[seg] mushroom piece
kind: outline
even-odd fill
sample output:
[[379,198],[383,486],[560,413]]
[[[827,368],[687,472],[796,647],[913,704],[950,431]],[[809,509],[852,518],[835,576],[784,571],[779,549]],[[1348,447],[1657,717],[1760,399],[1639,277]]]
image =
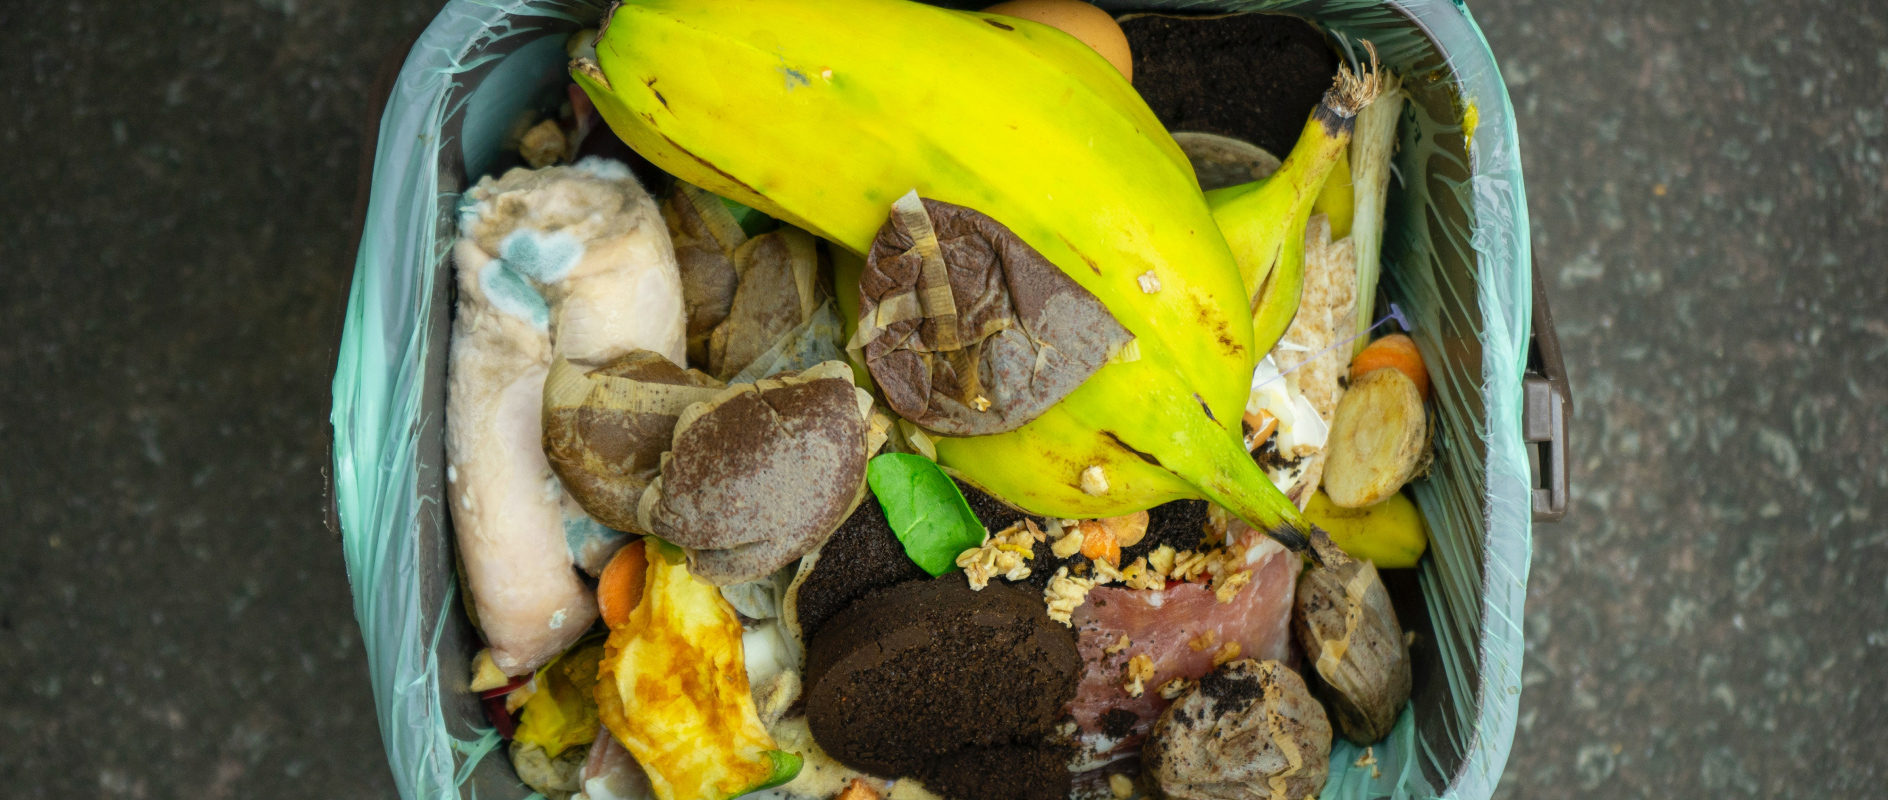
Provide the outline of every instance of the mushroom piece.
[[1331,703],[1341,734],[1359,744],[1370,744],[1387,737],[1411,692],[1412,680],[1410,661],[1404,637],[1384,585],[1372,562],[1360,559],[1308,568],[1298,582],[1291,629],[1320,676],[1322,692]]
[[640,528],[687,549],[692,574],[717,586],[753,580],[769,574],[818,547],[852,512],[863,496],[869,440],[883,435],[882,426],[871,426],[871,395],[853,385],[851,367],[833,360],[802,371],[726,388],[709,400],[689,406],[678,418],[669,452],[660,457],[660,475],[642,492],[637,513]]
[[1244,659],[1226,664],[1187,689],[1157,720],[1143,753],[1145,767],[1167,797],[1176,800],[1302,800],[1318,793],[1327,779],[1332,732],[1326,714],[1298,674],[1277,661]]

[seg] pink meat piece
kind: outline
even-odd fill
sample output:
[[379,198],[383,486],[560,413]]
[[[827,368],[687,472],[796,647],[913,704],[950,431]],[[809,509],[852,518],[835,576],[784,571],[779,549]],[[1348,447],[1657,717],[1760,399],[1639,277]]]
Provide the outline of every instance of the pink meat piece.
[[[1217,648],[1230,641],[1240,644],[1240,658],[1287,660],[1290,644],[1290,616],[1301,559],[1280,546],[1237,525],[1233,534],[1248,543],[1247,562],[1254,578],[1227,603],[1220,603],[1207,583],[1175,583],[1160,591],[1132,590],[1112,585],[1091,590],[1086,603],[1071,616],[1086,668],[1071,710],[1095,756],[1089,763],[1098,764],[1137,751],[1149,728],[1171,702],[1160,697],[1157,688],[1175,676],[1194,680],[1210,672]],[[1139,698],[1129,696],[1123,687],[1128,659],[1144,653],[1153,661],[1155,675]],[[1133,712],[1137,718],[1127,736],[1119,739],[1103,735],[1102,715],[1117,708]],[[1188,643],[1211,630],[1217,634],[1218,646],[1195,651]],[[1130,639],[1130,647],[1111,655],[1104,652],[1124,635]]]

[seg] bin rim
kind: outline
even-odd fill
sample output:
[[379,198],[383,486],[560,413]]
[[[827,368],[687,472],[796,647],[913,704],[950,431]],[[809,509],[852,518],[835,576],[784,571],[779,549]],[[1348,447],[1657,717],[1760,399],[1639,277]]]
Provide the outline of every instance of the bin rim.
[[[501,743],[491,730],[466,739],[449,733],[441,702],[460,677],[441,678],[434,653],[442,620],[429,618],[416,563],[422,519],[442,516],[437,499],[420,490],[424,437],[430,419],[425,408],[427,363],[443,358],[444,340],[434,341],[424,320],[447,291],[434,280],[445,251],[436,208],[456,201],[456,189],[440,181],[441,122],[461,111],[452,89],[501,56],[489,53],[494,43],[543,31],[519,20],[551,20],[579,26],[596,20],[602,0],[450,0],[412,44],[380,114],[361,231],[336,358],[332,400],[331,520],[340,534],[375,696],[376,716],[402,798],[455,797],[481,758]],[[1471,240],[1477,265],[1477,300],[1485,330],[1482,363],[1485,385],[1518,385],[1524,371],[1532,302],[1528,218],[1513,108],[1492,53],[1468,8],[1459,0],[1172,0],[1145,2],[1098,1],[1110,10],[1194,12],[1229,8],[1315,16],[1317,8],[1374,6],[1413,21],[1442,52],[1465,101],[1479,113],[1467,150],[1476,214],[1505,218],[1500,228],[1477,223]],[[1480,625],[1476,635],[1475,717],[1462,767],[1446,779],[1443,798],[1491,797],[1508,757],[1518,712],[1524,642],[1522,630],[1531,539],[1527,461],[1521,433],[1521,397],[1487,397],[1487,485],[1484,490]],[[455,607],[450,598],[437,606],[440,618]],[[434,197],[436,203],[412,203],[412,197]]]

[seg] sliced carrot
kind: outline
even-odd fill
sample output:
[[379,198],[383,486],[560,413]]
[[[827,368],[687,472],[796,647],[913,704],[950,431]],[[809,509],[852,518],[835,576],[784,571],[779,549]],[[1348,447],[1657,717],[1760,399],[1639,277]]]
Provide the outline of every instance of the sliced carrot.
[[1400,370],[1416,384],[1421,396],[1427,397],[1430,383],[1422,356],[1411,338],[1399,333],[1385,336],[1372,342],[1354,357],[1351,365],[1350,380],[1354,381],[1374,370],[1387,367]]
[[600,613],[606,625],[613,630],[627,622],[631,613],[641,601],[647,572],[647,564],[644,543],[637,539],[619,549],[605,568],[599,579],[597,594]]
[[1107,525],[1095,520],[1085,520],[1079,525],[1083,538],[1081,553],[1092,561],[1105,560],[1118,567],[1120,562],[1120,546],[1112,529]]

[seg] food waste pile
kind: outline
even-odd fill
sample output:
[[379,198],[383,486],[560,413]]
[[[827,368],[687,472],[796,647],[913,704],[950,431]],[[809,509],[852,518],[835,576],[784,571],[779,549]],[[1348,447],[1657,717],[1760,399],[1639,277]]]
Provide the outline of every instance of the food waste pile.
[[480,179],[460,207],[447,403],[448,496],[468,613],[484,641],[470,677],[522,780],[553,800],[784,798],[1314,798],[1325,785],[1333,736],[1368,745],[1387,737],[1411,692],[1409,645],[1379,571],[1409,569],[1423,556],[1428,533],[1404,486],[1426,475],[1434,433],[1424,358],[1375,287],[1401,92],[1366,41],[1346,63],[1307,22],[1278,16],[1116,18],[1078,0],[1021,0],[970,13],[896,0],[628,1],[568,41],[570,85],[556,109],[513,130],[520,167]]

